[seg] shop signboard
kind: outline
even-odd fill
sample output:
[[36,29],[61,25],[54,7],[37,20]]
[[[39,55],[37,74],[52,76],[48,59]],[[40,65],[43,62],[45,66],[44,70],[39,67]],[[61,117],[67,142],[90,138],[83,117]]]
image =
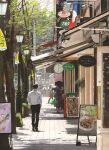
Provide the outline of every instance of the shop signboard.
[[74,66],[76,65],[69,63],[63,65],[64,70],[72,70],[76,67]]
[[9,133],[7,134],[11,133],[11,103],[0,103],[0,134],[3,133]]
[[67,28],[69,24],[69,19],[66,19],[60,22],[60,27],[65,28]]
[[76,141],[78,144],[78,136],[88,136],[88,140],[90,143],[89,139],[89,136],[96,136],[97,130],[97,107],[94,105],[80,105],[79,114],[78,122],[77,137],[77,141]]
[[70,97],[67,97],[66,105],[67,117],[78,117],[78,98],[74,96],[73,97],[69,96]]
[[84,55],[80,57],[78,61],[80,65],[84,66],[85,67],[90,67],[95,65],[96,64],[96,60],[94,56],[88,55]]

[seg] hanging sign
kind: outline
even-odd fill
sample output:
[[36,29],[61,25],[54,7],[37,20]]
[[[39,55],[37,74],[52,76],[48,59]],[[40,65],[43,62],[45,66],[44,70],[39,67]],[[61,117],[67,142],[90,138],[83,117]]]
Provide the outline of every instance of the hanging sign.
[[5,51],[7,48],[6,41],[3,33],[1,29],[0,30],[0,51]]
[[63,65],[61,63],[57,63],[54,65],[54,69],[55,73],[62,73],[63,71]]
[[69,20],[67,19],[64,20],[60,22],[60,27],[65,28],[67,28],[69,24]]
[[94,66],[96,64],[96,60],[95,57],[94,57],[90,55],[84,55],[80,57],[79,60],[78,60],[80,65],[87,67]]
[[66,18],[70,16],[70,12],[65,11],[67,10],[63,10],[58,13],[59,17],[64,18]]
[[63,66],[65,70],[73,70],[75,67],[75,65],[70,63],[66,63],[68,64],[64,64]]

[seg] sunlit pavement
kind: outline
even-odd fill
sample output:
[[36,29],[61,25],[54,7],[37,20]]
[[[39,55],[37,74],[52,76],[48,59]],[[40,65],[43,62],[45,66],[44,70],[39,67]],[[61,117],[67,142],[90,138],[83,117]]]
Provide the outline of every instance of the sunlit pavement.
[[95,141],[95,137],[90,137],[90,139],[92,143],[89,146],[88,142],[87,137],[83,136],[80,136],[79,139],[82,143],[86,143],[80,146],[76,146],[76,142],[77,126],[77,119],[66,119],[63,117],[63,113],[61,114],[57,114],[56,111],[55,107],[47,103],[48,102],[48,98],[46,97],[43,98],[43,103],[40,116],[39,131],[40,132],[34,132],[32,131],[31,122],[31,117],[24,118],[23,121],[24,126],[22,127],[18,127],[17,130],[17,134],[15,135],[13,135],[13,149],[16,150],[74,150],[78,149],[85,150],[96,150]]

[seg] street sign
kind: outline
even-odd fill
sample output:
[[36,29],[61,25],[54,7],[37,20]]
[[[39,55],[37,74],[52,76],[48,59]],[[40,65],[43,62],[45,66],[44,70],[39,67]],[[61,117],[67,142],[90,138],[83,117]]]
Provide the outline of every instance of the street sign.
[[80,57],[78,61],[80,65],[87,67],[94,66],[96,64],[96,60],[95,57],[94,57],[90,55],[84,55]]
[[72,70],[76,67],[74,66],[76,65],[69,63],[63,65],[64,70]]
[[0,30],[0,51],[5,51],[7,48],[6,41],[3,33],[1,29]]

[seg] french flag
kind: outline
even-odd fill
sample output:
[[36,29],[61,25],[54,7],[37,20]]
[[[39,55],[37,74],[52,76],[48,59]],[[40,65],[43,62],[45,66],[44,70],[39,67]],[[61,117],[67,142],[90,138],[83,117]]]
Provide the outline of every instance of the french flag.
[[76,23],[76,19],[78,10],[78,1],[74,1],[76,2],[73,2],[73,9],[72,14],[72,18],[68,26],[68,30],[69,29],[75,28],[74,27]]

